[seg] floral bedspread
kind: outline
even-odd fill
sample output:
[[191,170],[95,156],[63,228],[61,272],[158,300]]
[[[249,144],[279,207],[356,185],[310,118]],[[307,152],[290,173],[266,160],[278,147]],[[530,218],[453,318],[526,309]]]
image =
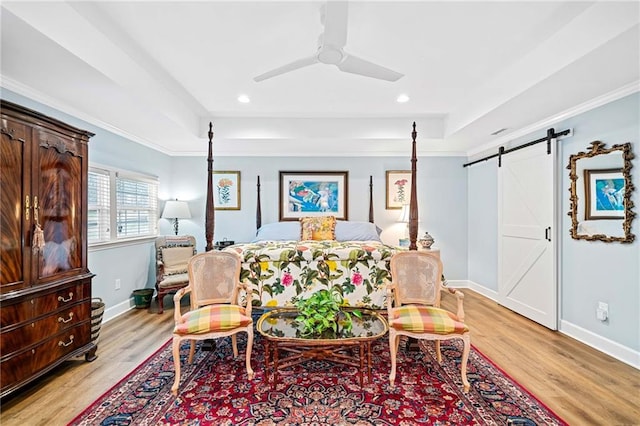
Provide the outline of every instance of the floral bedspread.
[[386,285],[390,282],[389,261],[397,249],[376,241],[354,241],[348,242],[326,241],[264,241],[255,243],[239,244],[225,248],[226,251],[235,251],[243,257],[240,280],[252,286],[253,306],[293,306],[300,298],[306,298],[319,289],[336,289],[343,297],[344,303],[351,306],[367,307],[373,309],[386,309]]

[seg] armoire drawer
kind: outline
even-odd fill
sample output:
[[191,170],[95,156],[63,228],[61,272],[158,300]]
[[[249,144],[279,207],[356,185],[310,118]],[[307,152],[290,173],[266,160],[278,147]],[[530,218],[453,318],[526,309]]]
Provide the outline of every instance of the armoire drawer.
[[90,323],[85,323],[70,329],[44,342],[35,348],[33,358],[33,372],[36,372],[48,366],[60,358],[85,345],[90,342]]
[[4,361],[0,364],[0,388],[4,390],[9,385],[20,382],[30,377],[33,373],[32,366],[33,353],[29,350]]
[[28,323],[20,327],[7,331],[3,331],[0,337],[0,354],[5,355],[18,351],[22,348],[29,346],[61,332],[69,328],[73,327],[79,323],[90,319],[90,302],[84,302],[73,306],[64,310]]
[[34,312],[39,313],[56,311],[56,310],[68,307],[88,297],[85,294],[85,285],[81,283],[76,283],[57,290],[57,291],[40,296],[33,299],[34,307]]
[[24,299],[20,302],[11,304],[3,303],[0,310],[0,328],[4,328],[8,326],[26,321],[32,318],[32,305],[33,307],[32,299]]

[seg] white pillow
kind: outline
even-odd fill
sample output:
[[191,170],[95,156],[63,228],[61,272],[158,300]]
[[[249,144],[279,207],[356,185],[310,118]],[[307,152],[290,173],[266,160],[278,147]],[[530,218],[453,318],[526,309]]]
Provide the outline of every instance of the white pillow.
[[368,222],[344,221],[336,221],[335,233],[336,241],[381,241],[380,236],[380,231],[375,224]]
[[285,221],[273,223],[263,225],[257,232],[256,237],[250,242],[265,241],[298,241],[301,235],[300,222],[298,221]]

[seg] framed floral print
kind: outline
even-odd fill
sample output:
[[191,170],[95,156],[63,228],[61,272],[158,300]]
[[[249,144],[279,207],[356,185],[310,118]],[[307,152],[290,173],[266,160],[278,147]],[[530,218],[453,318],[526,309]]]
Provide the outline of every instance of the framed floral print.
[[387,210],[401,209],[403,205],[410,203],[411,185],[411,171],[403,170],[391,170],[386,172],[386,201],[385,206]]
[[300,171],[280,171],[280,184],[279,217],[280,221],[289,221],[298,220],[302,217],[313,216],[334,216],[339,220],[348,220],[348,171],[318,171],[314,172]]
[[213,182],[214,202],[215,210],[241,210],[240,171],[213,171]]

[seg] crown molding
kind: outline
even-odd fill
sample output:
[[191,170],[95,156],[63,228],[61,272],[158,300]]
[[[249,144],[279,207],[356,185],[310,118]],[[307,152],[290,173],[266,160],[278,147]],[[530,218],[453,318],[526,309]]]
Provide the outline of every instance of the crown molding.
[[486,153],[490,150],[495,151],[499,146],[504,145],[518,138],[543,129],[546,131],[548,128],[559,122],[578,115],[617,100],[634,93],[640,91],[640,79],[608,93],[597,97],[581,104],[576,105],[566,110],[540,121],[519,129],[495,140],[481,146],[468,151],[467,156],[471,161],[473,156],[479,156]]

